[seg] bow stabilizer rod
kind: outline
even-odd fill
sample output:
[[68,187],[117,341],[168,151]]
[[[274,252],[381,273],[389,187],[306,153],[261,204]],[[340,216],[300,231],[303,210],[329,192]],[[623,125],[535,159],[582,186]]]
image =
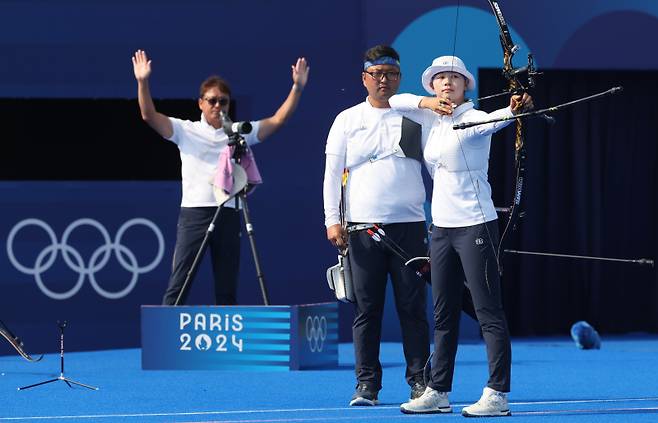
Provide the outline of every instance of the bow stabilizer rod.
[[522,255],[529,255],[550,257],[567,258],[586,260],[591,260],[615,262],[629,263],[633,264],[654,266],[654,260],[645,258],[635,259],[627,259],[615,258],[592,256],[565,254],[527,251],[506,249],[503,252]]
[[583,102],[590,101],[598,98],[617,94],[624,90],[622,86],[618,86],[602,92],[585,97],[574,100],[558,105],[539,110],[518,114],[511,117],[507,117],[475,122],[467,122],[453,125],[453,130],[461,130],[480,125],[517,119],[545,114],[547,112],[555,112],[564,108],[570,106]]

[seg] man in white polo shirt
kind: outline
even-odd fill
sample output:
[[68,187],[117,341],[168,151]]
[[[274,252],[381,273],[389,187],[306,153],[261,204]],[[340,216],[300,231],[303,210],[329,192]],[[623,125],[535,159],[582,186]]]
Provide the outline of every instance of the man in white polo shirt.
[[[161,136],[175,143],[180,150],[182,187],[182,197],[171,278],[163,299],[163,304],[170,305],[175,303],[217,207],[210,182],[217,169],[220,154],[227,146],[229,139],[222,126],[221,112],[228,114],[231,92],[229,85],[222,79],[216,76],[209,77],[201,84],[198,103],[201,114],[200,121],[185,121],[163,115],[156,110],[150,92],[148,80],[151,73],[151,62],[144,51],[138,50],[132,58],[135,77],[138,83],[138,99],[142,118]],[[209,242],[215,285],[215,303],[219,305],[237,304],[236,296],[240,254],[240,221],[239,212],[230,202],[222,208]],[[297,106],[308,78],[309,68],[304,58],[299,58],[292,68],[293,85],[286,99],[274,115],[253,123],[253,130],[244,137],[249,146],[263,141],[279,129],[293,113]]]
[[[325,223],[329,241],[340,249],[349,244],[349,256],[356,300],[356,315],[353,324],[353,339],[355,351],[357,386],[350,405],[374,405],[378,403],[378,393],[382,386],[382,368],[379,358],[382,318],[387,280],[390,274],[402,331],[403,347],[407,365],[406,379],[411,388],[411,398],[416,398],[424,393],[423,369],[429,355],[429,332],[426,314],[426,287],[424,282],[394,254],[373,241],[364,229],[374,223],[382,225],[388,237],[413,256],[427,255],[427,234],[424,209],[426,195],[421,174],[422,147],[421,126],[389,108],[388,99],[398,91],[401,76],[398,53],[392,47],[380,45],[367,50],[361,78],[368,94],[365,101],[341,112],[336,118],[328,136],[326,148],[326,164],[323,189],[324,197]],[[349,170],[345,192],[345,218],[348,223],[347,232],[340,224],[341,180],[344,168]]]

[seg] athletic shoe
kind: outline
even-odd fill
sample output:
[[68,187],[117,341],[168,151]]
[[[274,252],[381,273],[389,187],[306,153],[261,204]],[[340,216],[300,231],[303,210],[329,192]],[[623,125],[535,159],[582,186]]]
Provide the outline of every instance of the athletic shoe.
[[499,392],[488,387],[484,387],[482,396],[476,403],[466,407],[462,411],[462,415],[466,417],[488,417],[511,416],[508,404],[507,393]]
[[369,388],[365,383],[358,383],[356,389],[356,390],[350,402],[349,406],[373,406],[379,403],[378,398],[378,392]]
[[416,399],[422,396],[426,389],[426,385],[422,379],[416,379],[412,381],[410,396],[410,400]]
[[419,414],[442,413],[451,413],[452,409],[450,405],[447,393],[435,390],[430,387],[426,387],[425,391],[419,398],[413,399],[408,402],[401,404],[400,409],[402,413],[409,414]]

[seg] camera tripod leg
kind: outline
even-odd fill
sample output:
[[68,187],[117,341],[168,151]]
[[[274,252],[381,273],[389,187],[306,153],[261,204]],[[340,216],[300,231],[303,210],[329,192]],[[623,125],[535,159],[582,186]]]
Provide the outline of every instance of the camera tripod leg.
[[242,206],[244,221],[245,219],[245,226],[249,239],[252,253],[255,264],[256,271],[263,299],[264,305],[270,305],[269,298],[263,274],[261,269],[259,257],[256,247],[253,226],[251,222],[246,198],[246,190],[239,195],[239,198]]

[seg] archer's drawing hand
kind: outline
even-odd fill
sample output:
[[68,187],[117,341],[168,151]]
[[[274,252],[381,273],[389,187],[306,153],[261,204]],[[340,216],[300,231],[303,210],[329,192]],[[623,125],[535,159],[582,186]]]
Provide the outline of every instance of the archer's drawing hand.
[[446,98],[432,97],[424,97],[421,101],[419,105],[422,108],[430,109],[436,113],[442,115],[451,115],[455,106],[450,100]]

